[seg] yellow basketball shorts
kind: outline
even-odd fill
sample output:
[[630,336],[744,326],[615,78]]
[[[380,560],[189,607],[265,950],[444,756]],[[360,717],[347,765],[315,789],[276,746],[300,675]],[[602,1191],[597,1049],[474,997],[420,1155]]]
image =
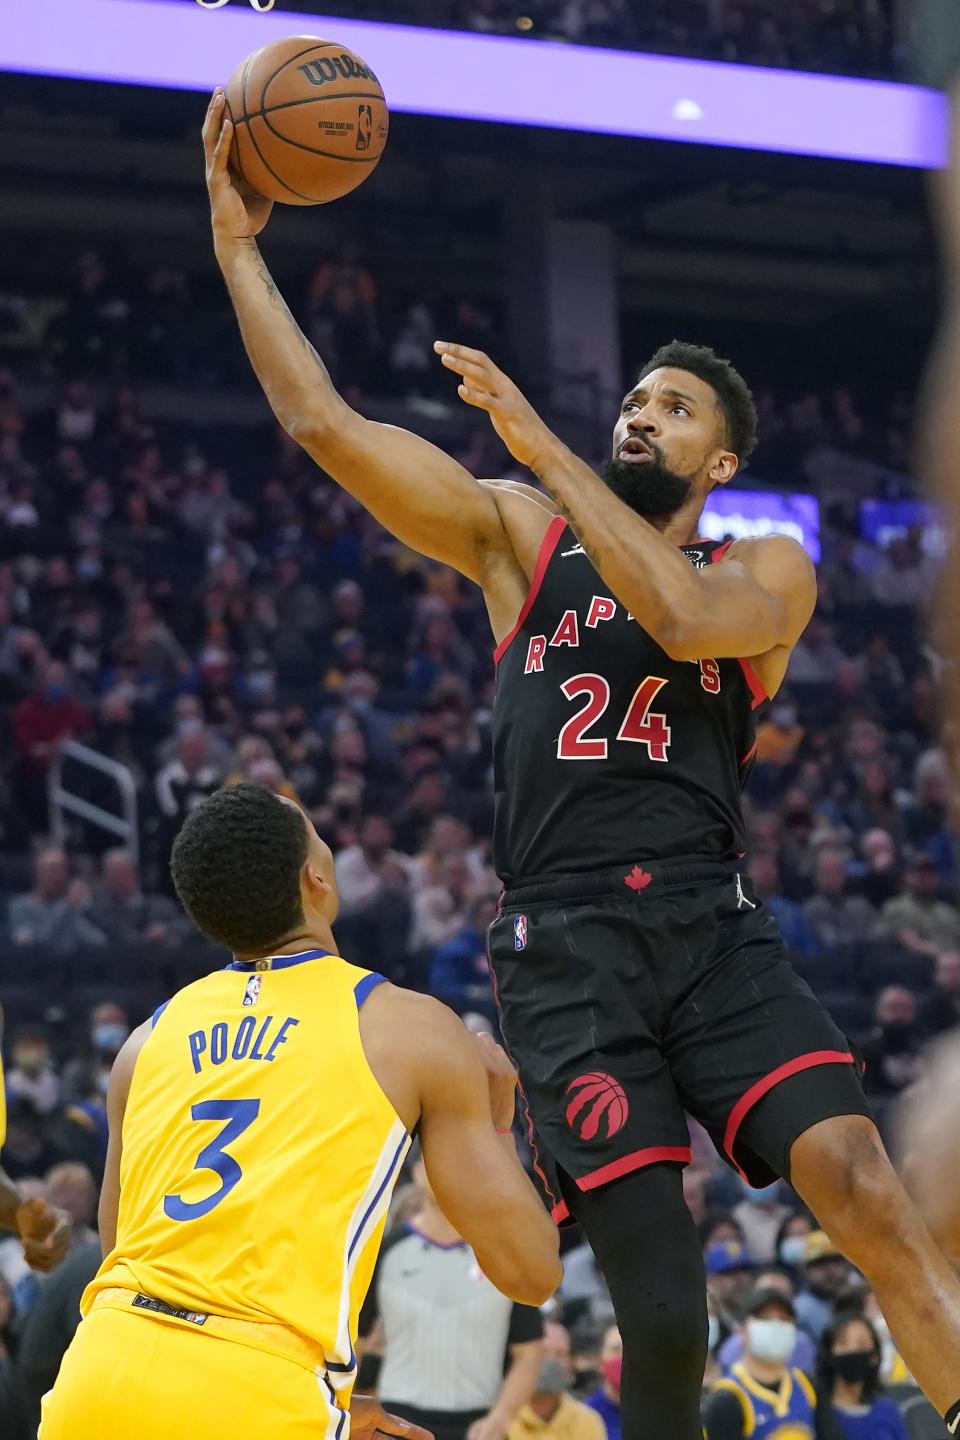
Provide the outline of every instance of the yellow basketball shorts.
[[342,1439],[347,1427],[343,1413],[334,1403],[324,1372],[263,1348],[190,1325],[119,1306],[97,1304],[80,1325],[64,1359],[54,1387],[44,1400],[38,1440],[177,1440],[266,1440]]

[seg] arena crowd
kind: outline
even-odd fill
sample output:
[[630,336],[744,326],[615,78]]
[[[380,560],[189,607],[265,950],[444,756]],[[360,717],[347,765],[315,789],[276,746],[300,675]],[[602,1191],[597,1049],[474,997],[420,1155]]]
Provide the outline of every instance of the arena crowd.
[[[47,1194],[73,1216],[75,1253],[50,1280],[31,1275],[13,1238],[0,1243],[0,1434],[26,1434],[72,1330],[78,1297],[98,1258],[94,1216],[106,1145],[105,1089],[111,1062],[127,1033],[175,988],[226,959],[194,935],[173,897],[166,865],[172,838],[191,807],[218,787],[248,777],[301,801],[336,852],[342,952],[404,984],[433,991],[479,1028],[497,1026],[484,945],[499,886],[490,867],[492,648],[480,595],[448,569],[427,563],[395,542],[282,435],[192,428],[150,416],[137,388],[181,361],[196,317],[186,277],[165,269],[124,290],[100,255],[82,255],[42,345],[0,376],[0,995],[6,1014],[8,1136],[2,1163],[29,1194]],[[861,534],[856,492],[909,500],[907,397],[887,396],[880,425],[851,387],[826,393],[760,395],[762,441],[750,473],[760,483],[809,488],[822,497],[820,602],[779,695],[761,718],[749,806],[752,839],[744,885],[774,912],[800,969],[867,1059],[866,1084],[885,1130],[897,1099],[922,1076],[925,1045],[960,1019],[960,945],[954,805],[937,719],[941,663],[925,617],[937,578],[929,535],[914,527],[878,546]],[[784,1185],[749,1193],[698,1133],[685,1191],[702,1233],[712,1299],[710,1382],[751,1351],[769,1320],[797,1324],[793,1366],[813,1379],[841,1434],[882,1437],[900,1430],[850,1426],[881,1411],[880,1378],[916,1397],[871,1296]],[[571,1433],[618,1439],[618,1343],[606,1288],[589,1251],[569,1235],[564,1286],[549,1308],[530,1401],[510,1420],[510,1437]],[[338,256],[315,272],[304,305],[312,332],[341,386],[359,397],[373,351],[387,353],[377,378],[417,423],[444,388],[429,351],[437,320],[426,305],[391,308],[357,257]],[[111,782],[60,748],[74,740],[128,769],[136,799],[136,828],[122,840],[76,813],[51,826],[50,781],[58,763],[70,792],[122,819]],[[466,411],[449,446],[477,475],[505,474],[508,458]],[[877,1364],[862,1381],[844,1380],[833,1355],[875,1348]],[[495,328],[481,306],[464,299],[456,318],[481,345]],[[428,1204],[417,1188],[397,1196],[398,1224]],[[726,1440],[724,1409],[707,1401],[708,1440]],[[373,1378],[380,1342],[372,1329],[364,1365]],[[568,1397],[586,1399],[593,1421],[570,1409]]]
[[[643,5],[626,0],[404,0],[398,5],[389,0],[331,0],[324,12],[358,18],[461,29],[487,33],[775,67],[892,79],[903,65],[903,48],[898,44],[893,5],[887,0],[714,0],[644,0]],[[285,0],[284,9],[315,12],[313,0]]]

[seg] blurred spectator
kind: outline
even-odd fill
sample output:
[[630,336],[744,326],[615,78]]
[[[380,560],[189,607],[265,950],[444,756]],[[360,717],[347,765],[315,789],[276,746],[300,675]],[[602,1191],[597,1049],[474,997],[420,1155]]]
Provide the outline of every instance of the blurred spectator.
[[111,944],[118,946],[149,944],[170,947],[180,944],[190,933],[190,926],[178,905],[169,896],[144,894],[140,886],[140,878],[131,853],[122,849],[110,849],[103,856],[102,885],[90,908],[90,918]]
[[845,660],[844,654],[834,641],[831,629],[819,614],[815,613],[792,653],[787,671],[789,681],[793,687],[822,687],[830,685],[835,679],[839,668]]
[[752,1256],[741,1241],[729,1240],[715,1241],[706,1248],[704,1259],[708,1291],[723,1322],[729,1326],[736,1324],[739,1305],[752,1287],[756,1267]]
[[205,729],[195,728],[182,734],[177,746],[176,756],[157,773],[155,781],[156,796],[160,811],[167,821],[171,834],[176,832],[189,812],[204,798],[218,788],[224,773],[211,755],[208,737]]
[[795,1210],[782,1221],[777,1237],[776,1252],[777,1262],[794,1280],[805,1258],[806,1238],[815,1227],[812,1219],[808,1212],[801,1210]]
[[902,986],[886,986],[877,997],[875,1009],[875,1028],[861,1047],[866,1068],[863,1079],[864,1087],[868,1095],[890,1098],[899,1094],[918,1077],[920,1066],[916,1000],[911,991]]
[[917,1029],[923,1038],[931,1038],[950,1029],[960,1021],[960,951],[944,951],[937,955],[935,962],[933,989],[920,1005],[917,1018]]
[[52,1387],[64,1355],[80,1321],[80,1302],[83,1292],[98,1270],[103,1259],[99,1241],[95,1240],[75,1248],[60,1267],[45,1279],[22,1328],[18,1357],[18,1371],[23,1384],[26,1419],[24,1437],[34,1435],[39,1424],[41,1398]]
[[369,814],[362,823],[357,844],[343,848],[336,856],[336,875],[342,913],[368,909],[386,899],[388,903],[409,890],[416,872],[415,861],[393,847],[394,837],[391,823],[383,815]]
[[468,1008],[494,1010],[487,946],[487,932],[497,913],[498,896],[489,894],[476,896],[469,903],[467,923],[461,931],[435,950],[426,974],[430,992],[459,1012]]
[[569,1395],[570,1376],[566,1366],[561,1360],[549,1355],[543,1355],[534,1393],[528,1403],[522,1406],[507,1431],[507,1440],[606,1440],[607,1433],[604,1422],[597,1410]]
[[769,1431],[768,1421],[796,1437],[814,1437],[816,1398],[812,1384],[800,1370],[790,1368],[790,1358],[796,1342],[797,1326],[793,1300],[782,1289],[768,1288],[755,1290],[743,1303],[743,1357],[714,1389],[705,1413],[705,1440],[723,1440],[750,1435],[760,1427]]
[[[759,1270],[754,1277],[753,1286],[755,1290],[777,1290],[787,1296],[793,1305],[795,1298],[795,1287],[791,1279],[779,1267],[768,1270]],[[787,1360],[789,1367],[795,1367],[812,1376],[815,1365],[815,1347],[809,1336],[797,1328],[794,1348]],[[717,1358],[724,1370],[728,1370],[743,1357],[744,1339],[742,1327],[738,1326],[726,1339],[720,1347]]]
[[414,951],[434,951],[452,941],[468,927],[471,880],[468,862],[462,854],[453,853],[446,858],[439,868],[436,882],[419,891],[414,898],[413,922],[410,948]]
[[802,906],[784,897],[781,893],[781,884],[776,854],[766,850],[754,850],[748,861],[747,870],[754,891],[776,921],[782,938],[790,951],[797,954],[815,954],[819,948],[818,943]]
[[734,1208],[733,1215],[742,1228],[747,1248],[755,1263],[762,1264],[776,1260],[776,1241],[781,1225],[789,1214],[792,1207],[784,1203],[780,1181],[761,1188],[753,1188],[746,1181],[740,1180],[743,1198]]
[[862,1314],[840,1314],[822,1335],[818,1353],[817,1376],[820,1392],[828,1400],[831,1416],[844,1440],[908,1440],[907,1425],[897,1405],[880,1392],[881,1342],[871,1324]]
[[584,1241],[565,1252],[563,1259],[564,1272],[558,1293],[564,1304],[564,1314],[572,1325],[585,1316],[595,1323],[605,1323],[612,1319],[613,1307],[607,1284],[589,1244]]
[[38,853],[34,865],[34,885],[30,892],[12,897],[8,911],[8,930],[13,945],[42,946],[54,955],[70,955],[82,946],[103,946],[106,937],[84,912],[86,897],[84,888],[71,883],[67,858],[63,850],[48,847]]
[[93,1007],[89,1015],[86,1045],[83,1053],[68,1062],[63,1071],[63,1086],[65,1095],[72,1100],[84,1100],[86,1092],[90,1090],[104,1099],[114,1060],[130,1033],[129,1019],[123,1007],[112,1001],[103,1001]]
[[848,1285],[853,1272],[849,1263],[837,1250],[823,1231],[813,1231],[807,1238],[804,1257],[802,1286],[796,1297],[796,1322],[816,1344],[821,1335],[833,1317],[834,1307]]
[[901,890],[901,877],[896,847],[890,833],[878,827],[866,830],[861,839],[860,846],[864,864],[858,871],[856,878],[857,889],[874,908],[882,911],[882,907]]
[[876,913],[862,896],[847,894],[846,865],[843,851],[824,849],[817,857],[814,870],[815,895],[804,903],[804,913],[811,931],[821,949],[828,950],[854,946],[857,942],[866,941],[876,932],[878,922]]
[[904,891],[884,904],[881,914],[883,928],[895,937],[900,945],[917,954],[935,956],[941,952],[960,949],[960,911],[937,896],[938,877],[935,863],[929,855],[920,852],[906,867]]
[[26,1101],[38,1115],[51,1114],[59,1103],[61,1088],[54,1066],[50,1042],[44,1026],[24,1026],[14,1031],[10,1039],[10,1063],[4,1072],[8,1102]]
[[73,1246],[85,1245],[96,1241],[98,1237],[93,1227],[97,1209],[98,1191],[94,1177],[87,1166],[74,1162],[62,1162],[51,1169],[44,1179],[50,1203],[62,1209],[70,1216]]
[[45,815],[47,774],[57,748],[63,741],[85,735],[93,721],[90,712],[70,695],[70,673],[62,662],[50,661],[38,669],[35,687],[14,709],[12,722],[18,757],[18,777],[21,800],[32,822],[40,826]]
[[601,1384],[592,1394],[586,1397],[585,1404],[599,1415],[606,1429],[607,1440],[621,1440],[622,1434],[621,1425],[620,1398],[623,1346],[619,1330],[616,1325],[611,1325],[604,1333],[600,1353]]

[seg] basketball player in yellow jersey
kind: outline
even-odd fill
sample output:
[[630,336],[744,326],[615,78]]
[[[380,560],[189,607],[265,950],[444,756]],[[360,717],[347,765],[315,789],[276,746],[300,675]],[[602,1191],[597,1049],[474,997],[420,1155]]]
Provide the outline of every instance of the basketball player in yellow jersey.
[[308,1440],[340,1440],[379,1432],[425,1436],[367,1399],[352,1399],[359,1310],[370,1281],[393,1187],[416,1128],[433,1191],[449,1220],[472,1247],[487,1279],[518,1302],[541,1304],[561,1280],[557,1233],[516,1155],[511,1134],[515,1078],[507,1058],[486,1036],[481,1043],[440,1002],[396,987],[338,957],[331,929],[337,907],[332,855],[298,807],[263,787],[243,783],[212,795],[189,816],[174,845],[171,867],[178,895],[201,932],[235,952],[235,962],[180,991],[129,1039],[116,1060],[108,1096],[110,1142],[99,1216],[105,1261],[82,1299],[84,1317],[45,1405],[39,1440]]
[[[0,1227],[17,1232],[22,1240],[25,1258],[32,1269],[46,1273],[56,1268],[68,1253],[71,1242],[70,1220],[67,1214],[39,1198],[28,1199],[0,1167]],[[0,1049],[0,1150],[6,1139],[6,1112],[2,1054]],[[0,1046],[3,1038],[3,1010],[0,1006]]]

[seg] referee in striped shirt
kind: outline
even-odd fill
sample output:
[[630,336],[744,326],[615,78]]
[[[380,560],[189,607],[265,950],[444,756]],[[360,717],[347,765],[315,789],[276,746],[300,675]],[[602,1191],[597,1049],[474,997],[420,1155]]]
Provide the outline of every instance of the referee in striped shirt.
[[437,1440],[501,1440],[520,1409],[535,1393],[543,1350],[543,1326],[539,1311],[505,1298],[481,1273],[472,1251],[440,1211],[431,1189],[416,1146],[413,1172],[422,1200],[412,1218],[385,1238],[360,1320],[360,1337],[369,1337],[379,1319],[385,1349],[377,1386],[378,1397],[392,1412],[432,1431]]

